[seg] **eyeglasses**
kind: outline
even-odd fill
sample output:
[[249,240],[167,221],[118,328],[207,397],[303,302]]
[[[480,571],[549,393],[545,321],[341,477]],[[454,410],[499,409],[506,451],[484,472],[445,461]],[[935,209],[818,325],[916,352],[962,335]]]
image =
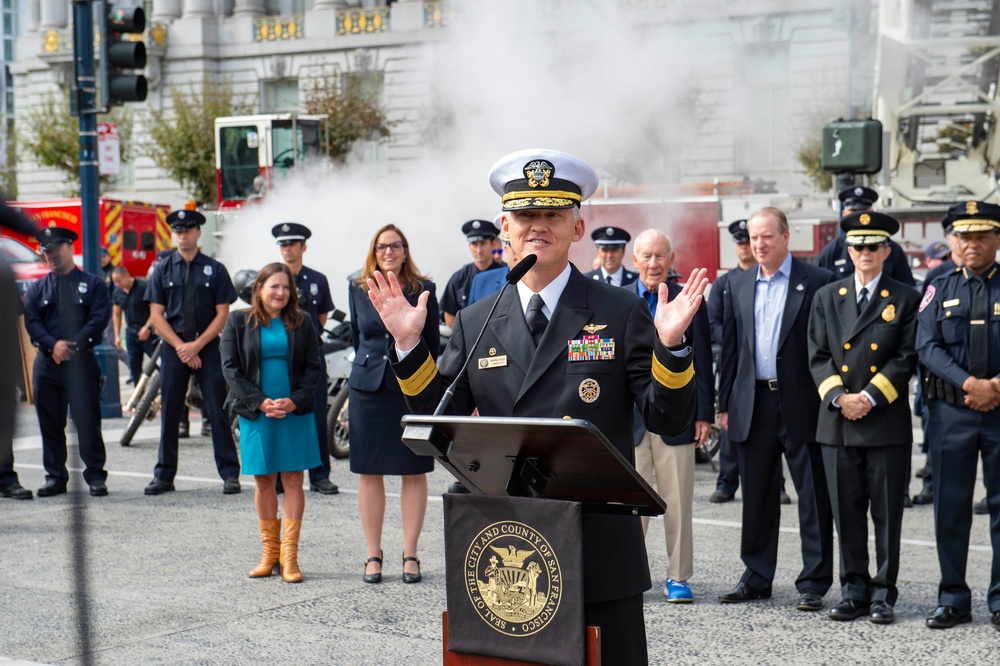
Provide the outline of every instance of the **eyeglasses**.
[[404,243],[399,241],[387,244],[383,243],[375,243],[374,248],[376,253],[382,254],[391,249],[394,252],[400,252],[406,247]]
[[865,250],[875,253],[885,245],[881,243],[869,243],[871,244],[853,245],[851,246],[859,253]]

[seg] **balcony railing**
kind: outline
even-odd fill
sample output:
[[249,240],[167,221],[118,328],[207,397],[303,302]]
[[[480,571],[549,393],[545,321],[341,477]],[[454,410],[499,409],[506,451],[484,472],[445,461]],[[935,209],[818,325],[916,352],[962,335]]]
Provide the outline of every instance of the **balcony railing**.
[[435,29],[447,27],[450,23],[453,16],[454,8],[449,0],[430,0],[425,2],[423,6],[424,14],[424,27],[428,29]]
[[[72,29],[57,30],[53,29],[45,32],[41,35],[42,43],[42,51],[44,55],[55,55],[72,54],[74,49]],[[144,41],[148,48],[164,48],[167,40],[167,24],[161,23],[149,23],[145,32],[141,35],[133,34],[125,34],[121,37],[127,41]],[[100,38],[99,31],[94,29],[94,41],[95,47],[100,46]]]
[[336,13],[337,23],[337,36],[384,32],[389,31],[389,7],[384,7],[372,8],[340,10]]
[[272,16],[255,18],[253,22],[253,41],[258,43],[265,42],[290,41],[304,39],[303,15],[289,15],[287,16]]

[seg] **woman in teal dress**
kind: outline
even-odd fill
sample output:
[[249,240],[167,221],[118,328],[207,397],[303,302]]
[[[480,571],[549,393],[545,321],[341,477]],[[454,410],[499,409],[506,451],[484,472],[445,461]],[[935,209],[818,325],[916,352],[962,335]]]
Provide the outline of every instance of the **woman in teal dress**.
[[[255,477],[255,499],[263,545],[262,561],[249,573],[250,577],[267,577],[279,565],[282,577],[289,582],[300,582],[302,577],[297,560],[298,542],[304,508],[303,471],[320,465],[314,415],[314,396],[322,365],[318,336],[310,318],[299,309],[293,275],[283,263],[271,263],[258,272],[253,285],[250,309],[231,312],[222,334],[221,350],[223,371],[230,390],[226,405],[239,416],[242,471]],[[281,521],[277,516],[278,502],[274,484],[279,473],[284,487],[283,511],[284,535],[280,539]]]

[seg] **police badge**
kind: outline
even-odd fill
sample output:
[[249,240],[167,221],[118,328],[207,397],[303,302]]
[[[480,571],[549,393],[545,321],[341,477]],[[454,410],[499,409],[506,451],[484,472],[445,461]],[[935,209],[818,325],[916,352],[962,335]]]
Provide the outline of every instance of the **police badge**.
[[549,186],[551,177],[554,171],[553,165],[545,160],[536,160],[527,164],[523,169],[528,185],[532,188],[540,187],[545,188]]
[[313,296],[317,296],[319,291],[318,284],[314,282],[310,286],[309,290],[310,292]]
[[205,276],[209,277],[213,275],[213,270],[211,265],[206,265],[203,271]]

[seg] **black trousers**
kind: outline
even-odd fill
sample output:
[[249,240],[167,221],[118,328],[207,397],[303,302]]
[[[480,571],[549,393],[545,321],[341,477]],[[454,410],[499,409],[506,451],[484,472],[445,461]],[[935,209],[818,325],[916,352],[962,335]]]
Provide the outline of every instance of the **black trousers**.
[[144,354],[150,357],[152,356],[157,338],[152,335],[144,341],[139,340],[137,332],[130,329],[127,329],[125,334],[129,373],[133,384],[137,382],[142,372]]
[[735,443],[730,441],[726,430],[722,430],[719,452],[719,472],[717,480],[716,490],[730,494],[735,494],[740,485],[739,474],[739,461],[737,448]]
[[[911,445],[851,447],[822,445],[822,451],[834,521],[839,537],[840,557],[840,579],[843,598],[865,602],[879,600],[894,606],[898,595],[896,584],[899,567],[901,530],[903,515],[903,499],[909,481],[907,460],[911,458]],[[874,525],[876,552],[876,573],[874,577],[869,575],[868,520],[869,506]]]
[[311,483],[323,480],[329,480],[330,468],[330,461],[329,444],[327,428],[327,397],[328,383],[325,363],[325,359],[320,359],[323,363],[315,394],[315,406],[314,413],[316,424],[321,464],[309,470],[309,477]]
[[173,480],[177,470],[178,450],[178,427],[191,373],[195,375],[200,386],[206,411],[212,426],[212,439],[217,471],[222,479],[238,477],[240,473],[240,465],[228,419],[223,408],[227,387],[222,373],[219,340],[213,340],[202,349],[200,354],[201,368],[193,370],[179,359],[174,348],[167,343],[161,347],[161,437],[158,458],[153,475],[160,480],[169,482]]
[[43,462],[47,481],[62,483],[68,482],[66,425],[68,409],[76,426],[80,456],[86,466],[83,475],[88,484],[106,481],[107,474],[105,470],[106,452],[101,430],[100,391],[100,367],[90,350],[77,352],[71,360],[57,364],[48,356],[39,353],[34,363],[33,378],[36,411],[42,436]]
[[983,474],[987,489],[987,502],[990,513],[990,535],[993,557],[987,601],[990,612],[1000,611],[1000,408],[984,414],[967,408],[948,405],[941,400],[933,400],[928,403],[931,419],[939,419],[940,434],[930,442],[930,452],[934,472],[933,483],[936,539],[941,575],[939,587],[939,604],[951,606],[964,611],[971,610],[971,593],[965,578],[967,565],[978,458],[982,456]]
[[584,607],[586,624],[600,627],[602,663],[626,666],[648,664],[646,637],[643,610],[643,598],[641,594],[619,599],[597,603],[585,603]]
[[782,474],[781,455],[786,457],[797,494],[803,567],[796,581],[796,590],[824,595],[833,583],[832,552],[832,520],[820,447],[817,443],[800,444],[789,440],[783,421],[777,392],[758,388],[755,395],[753,418],[747,441],[737,443],[743,495],[741,558],[746,566],[741,581],[756,589],[770,588],[775,574],[780,523],[780,481]]

